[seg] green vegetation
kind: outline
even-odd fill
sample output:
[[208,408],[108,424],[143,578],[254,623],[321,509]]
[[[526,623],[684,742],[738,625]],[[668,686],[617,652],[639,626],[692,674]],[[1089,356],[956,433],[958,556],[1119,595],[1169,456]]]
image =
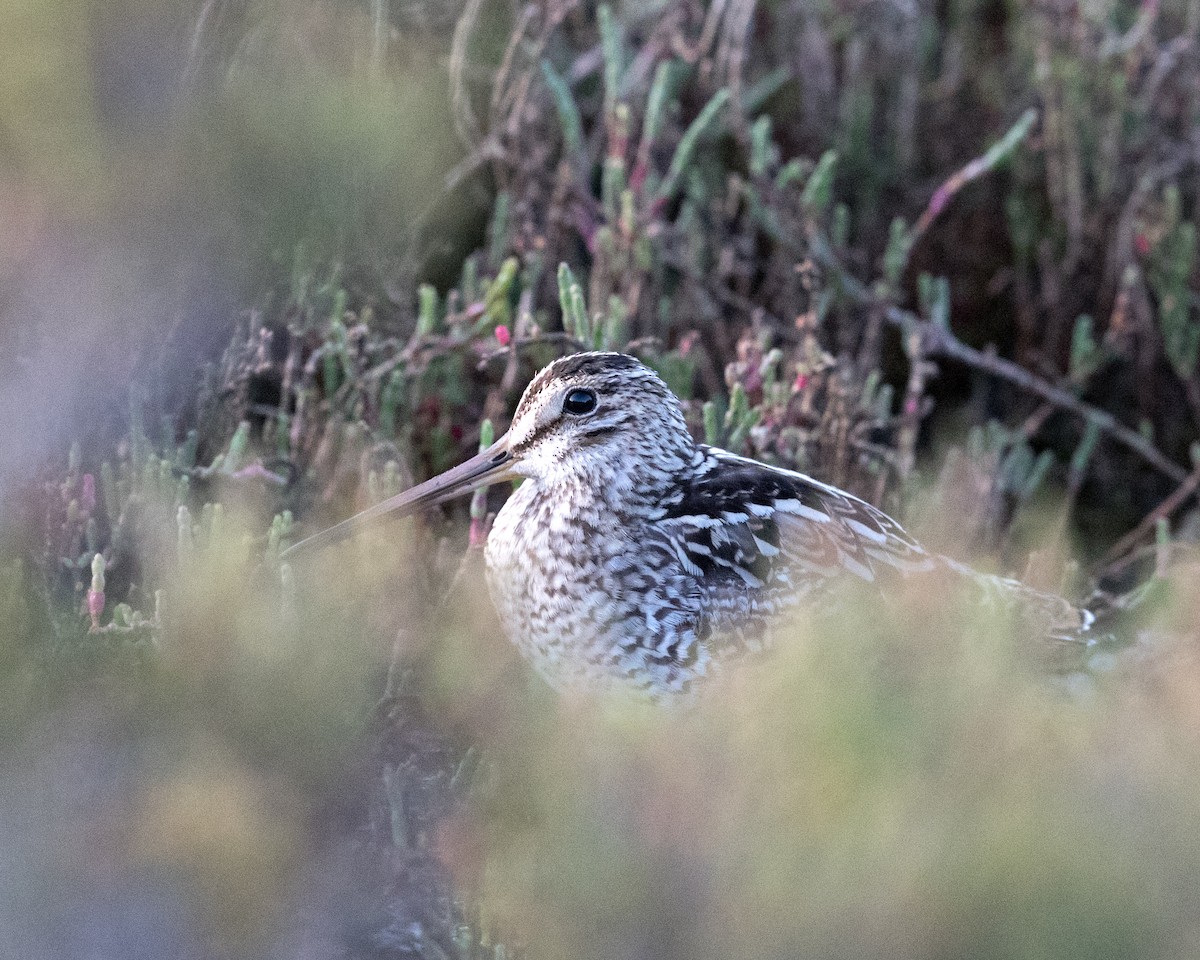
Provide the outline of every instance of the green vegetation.
[[[1200,7],[1192,0],[1066,6],[953,2],[943,8],[741,0],[632,3],[352,0],[71,3],[11,0],[0,42],[0,221],[3,406],[0,566],[0,954],[25,956],[602,957],[1174,957],[1195,943],[1200,609],[1194,589],[1200,472],[1200,162]],[[1050,677],[1032,662],[1017,625],[988,621],[949,590],[856,599],[834,630],[800,621],[776,654],[676,715],[620,703],[564,703],[550,694],[500,638],[484,595],[479,547],[502,490],[340,547],[301,565],[279,560],[288,542],[464,459],[502,430],[528,377],[553,357],[578,349],[627,349],[654,366],[681,398],[696,436],[843,486],[899,516],[931,547],[1089,601],[1106,612],[1107,639],[1085,673]]]

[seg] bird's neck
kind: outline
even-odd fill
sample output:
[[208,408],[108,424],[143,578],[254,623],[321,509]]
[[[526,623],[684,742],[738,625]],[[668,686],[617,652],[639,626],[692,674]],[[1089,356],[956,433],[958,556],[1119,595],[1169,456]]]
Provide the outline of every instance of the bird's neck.
[[597,457],[593,460],[574,459],[573,464],[548,471],[527,481],[521,488],[530,504],[536,499],[565,517],[575,515],[585,519],[601,516],[631,519],[657,517],[664,501],[676,487],[679,475],[689,469],[697,455],[694,447],[689,450],[662,450],[652,456],[628,457]]

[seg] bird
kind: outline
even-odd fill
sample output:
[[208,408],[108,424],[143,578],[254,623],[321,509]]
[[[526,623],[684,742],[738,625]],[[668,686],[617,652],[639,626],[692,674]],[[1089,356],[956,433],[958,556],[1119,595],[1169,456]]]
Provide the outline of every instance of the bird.
[[983,599],[1029,611],[1048,640],[1085,650],[1091,615],[1055,595],[1039,592],[1017,581],[983,573],[926,549],[883,510],[820,480],[695,441],[688,428],[681,403],[655,371],[633,356],[615,352],[583,352],[556,359],[528,383],[506,433],[477,456],[288,548],[284,558],[331,543],[391,517],[422,511],[490,484],[521,480],[497,514],[484,546],[488,585],[503,631],[538,672],[558,691],[617,687],[668,702],[690,695],[727,664],[771,646],[773,630],[785,614],[829,597],[840,583],[878,584],[946,569],[978,586]]

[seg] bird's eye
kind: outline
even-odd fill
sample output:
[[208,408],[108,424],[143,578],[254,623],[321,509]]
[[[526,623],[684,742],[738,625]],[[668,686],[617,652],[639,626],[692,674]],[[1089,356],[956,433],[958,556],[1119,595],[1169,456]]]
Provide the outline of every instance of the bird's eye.
[[595,409],[597,398],[594,391],[587,389],[577,389],[569,392],[563,400],[563,411],[573,415],[583,415],[591,412]]

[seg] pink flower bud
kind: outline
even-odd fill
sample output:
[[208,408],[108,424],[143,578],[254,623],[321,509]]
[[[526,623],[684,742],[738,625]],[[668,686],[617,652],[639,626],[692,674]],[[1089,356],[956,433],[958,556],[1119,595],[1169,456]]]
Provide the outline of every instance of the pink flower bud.
[[105,596],[104,592],[95,590],[89,590],[87,594],[87,610],[90,617],[93,629],[100,629],[99,618],[103,611],[105,606]]
[[808,385],[809,379],[808,375],[803,373],[798,373],[793,384],[793,392],[800,392],[806,389]]
[[939,214],[945,207],[953,194],[944,184],[935,191],[928,205],[928,210],[926,216],[931,220]]
[[96,503],[96,488],[94,475],[90,473],[85,473],[81,479],[81,489],[80,500],[82,509],[84,513],[90,515],[94,510]]
[[629,188],[636,194],[640,194],[648,175],[649,169],[648,164],[640,161],[634,164],[629,180]]
[[500,324],[495,327],[494,333],[497,340],[501,347],[507,347],[511,340],[511,334],[507,326],[503,324]]

